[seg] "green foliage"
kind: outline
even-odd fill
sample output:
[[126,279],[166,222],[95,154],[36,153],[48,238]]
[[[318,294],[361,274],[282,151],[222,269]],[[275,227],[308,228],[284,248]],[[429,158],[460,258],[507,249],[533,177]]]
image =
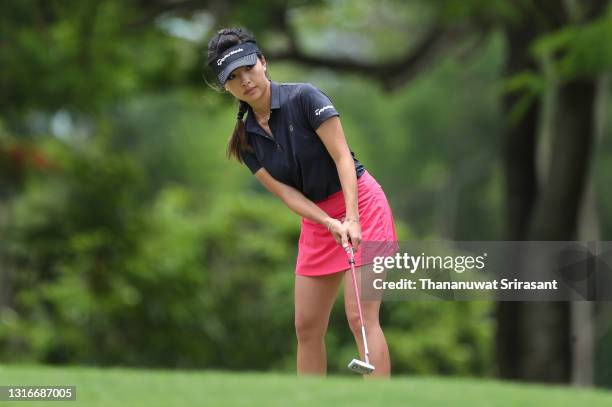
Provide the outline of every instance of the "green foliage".
[[547,88],[548,84],[545,77],[541,74],[536,73],[532,71],[523,71],[508,78],[505,82],[504,91],[508,93],[516,93],[522,95],[513,107],[509,114],[508,121],[509,125],[515,125],[520,122],[531,105],[542,96]]
[[[279,285],[266,279],[283,272],[291,277],[291,240],[296,240],[296,221],[270,210],[270,205],[257,199],[220,198],[210,208],[197,203],[197,197],[184,188],[172,186],[161,191],[150,208],[138,205],[138,176],[133,163],[120,156],[105,153],[104,160],[87,153],[67,163],[63,179],[31,183],[27,191],[15,202],[14,217],[9,227],[14,235],[8,257],[17,265],[15,309],[3,330],[4,358],[10,358],[16,347],[23,349],[17,357],[50,362],[112,363],[191,366],[212,365],[242,367],[251,354],[230,352],[245,339],[235,333],[239,323],[254,322],[253,334],[271,339],[275,331],[266,314],[253,314],[264,295],[274,297]],[[287,340],[271,342],[267,355],[258,343],[261,357],[274,355]],[[291,297],[282,292],[281,298],[288,302],[281,310],[291,304]],[[257,327],[270,331],[257,333]],[[229,253],[243,253],[240,258]],[[266,283],[273,286],[265,291]]]
[[[10,47],[0,47],[2,128],[0,132],[0,181],[15,185],[0,203],[0,264],[13,280],[8,306],[0,308],[0,360],[149,366],[295,370],[295,341],[293,323],[293,284],[300,219],[262,188],[244,167],[225,161],[225,145],[234,124],[236,108],[228,98],[208,90],[200,77],[203,46],[166,34],[149,18],[148,2],[51,1],[3,2],[0,6],[0,31]],[[499,91],[524,91],[526,98],[514,112],[517,119],[529,102],[549,88],[550,82],[536,73],[522,73],[504,83],[501,77],[504,50],[499,33],[492,34],[473,53],[446,58],[404,88],[390,94],[360,77],[269,61],[275,81],[312,82],[327,92],[341,112],[343,127],[353,151],[384,188],[393,209],[401,239],[421,238],[494,239],[502,235],[503,181],[499,160],[501,125]],[[443,2],[341,2],[293,3],[289,16],[307,53],[328,55],[330,42],[343,49],[373,61],[394,58],[416,43],[433,20],[444,24],[516,21],[515,6],[500,2],[450,0]],[[492,373],[492,303],[384,303],[380,317],[390,347],[394,372],[485,375]],[[565,28],[537,41],[534,56],[560,56],[554,67],[566,78],[599,73],[609,69],[609,17]],[[237,5],[225,20],[253,29],[264,45],[283,47],[275,27],[285,2],[270,3]],[[345,372],[346,362],[356,355],[355,340],[347,327],[341,295],[334,307],[327,340],[330,371]],[[26,139],[54,165],[47,171],[9,172],[5,147]],[[81,136],[74,126],[62,135],[50,124],[59,109],[86,124]],[[599,185],[607,185],[609,160],[601,160]],[[607,194],[601,200],[605,209],[611,206]],[[606,218],[603,231],[611,230]]]
[[595,76],[609,71],[612,66],[612,46],[607,39],[612,37],[612,9],[609,8],[606,14],[596,19],[580,24],[567,25],[558,30],[539,38],[531,47],[533,55],[540,58],[548,57],[552,59],[555,73],[561,81],[568,81],[575,78]]
[[[612,35],[612,8],[608,7],[607,11],[602,15],[587,20],[582,16],[575,16],[574,21],[563,25],[554,30],[545,32],[530,44],[526,44],[529,50],[529,54],[543,67],[537,71],[531,70],[520,72],[507,79],[504,86],[506,92],[522,95],[513,107],[509,119],[511,125],[519,121],[532,103],[541,98],[554,87],[570,81],[596,77],[610,71],[612,64],[612,46],[608,40]],[[577,4],[579,11],[586,12],[587,5],[581,5]]]
[[[62,164],[63,171],[53,176],[31,178],[24,192],[14,201],[9,228],[11,239],[6,256],[14,266],[14,308],[0,311],[0,356],[3,360],[108,365],[202,367],[294,370],[295,353],[293,318],[293,273],[299,229],[298,219],[273,197],[256,194],[221,194],[202,200],[206,194],[176,184],[160,188],[149,205],[139,201],[145,180],[141,165],[126,155],[110,151],[75,150],[50,143],[46,150],[55,161]],[[486,317],[476,308],[457,306],[457,314],[442,311],[438,303],[422,303],[418,307],[388,304],[382,323],[389,326],[389,343],[394,355],[394,371],[486,374],[489,326],[476,323]],[[337,303],[328,336],[331,371],[344,372],[347,359],[357,351],[344,315],[342,295]],[[444,341],[435,343],[424,339],[431,334]],[[456,307],[446,304],[447,311]]]
[[[8,71],[2,90],[12,103],[7,127],[19,137],[31,139],[57,167],[56,171],[25,175],[22,191],[7,204],[10,216],[1,234],[9,237],[1,259],[11,267],[12,295],[10,307],[0,309],[0,360],[113,365],[295,370],[293,287],[300,219],[262,188],[243,167],[226,161],[224,153],[237,108],[228,99],[205,88],[164,90],[191,75],[200,55],[196,45],[166,35],[156,28],[126,33],[126,27],[143,16],[114,0],[96,6],[90,1],[73,3],[23,3],[0,17],[12,31],[15,49],[0,56]],[[481,165],[464,166],[471,151],[494,151],[496,74],[500,47],[495,42],[471,65],[450,60],[405,91],[390,96],[363,79],[305,71],[294,65],[274,63],[271,69],[275,81],[312,81],[330,94],[342,112],[343,125],[352,149],[383,185],[395,215],[401,239],[438,235],[431,212],[456,174],[468,181],[460,208],[495,218],[495,181],[473,178],[473,174],[488,173]],[[488,374],[490,330],[484,307],[465,307],[431,302],[422,304],[385,304],[380,317],[391,347],[394,371]],[[335,305],[327,338],[330,372],[346,372],[346,362],[356,355],[355,339],[348,329],[341,296]],[[383,22],[410,15],[415,28],[430,14],[424,9],[412,16],[410,7],[395,14],[381,13],[368,22],[370,6],[351,9],[365,24],[353,28],[388,45],[371,50],[373,55],[388,55],[392,47]],[[51,120],[59,108],[75,120],[59,141],[50,125],[36,126],[31,112]],[[308,19],[327,19],[298,7],[294,20],[314,45],[318,37]],[[489,220],[476,227],[462,224],[456,233],[496,234]],[[446,87],[464,84],[453,99],[447,97]],[[33,30],[38,12],[44,13],[44,26]],[[76,130],[82,120],[86,124],[82,136]],[[88,12],[93,21],[91,28],[84,25]],[[428,342],[425,335],[436,335],[436,342]],[[406,35],[393,31],[398,40]],[[476,204],[469,196],[480,196]],[[90,29],[91,37],[80,35]]]
[[121,295],[114,290],[116,282],[108,278],[107,271],[117,269],[123,260],[131,254],[143,225],[136,204],[140,181],[138,169],[125,156],[108,154],[104,155],[83,151],[79,156],[67,154],[63,174],[55,177],[31,180],[24,192],[14,203],[8,229],[12,237],[8,251],[8,257],[16,267],[14,278],[16,310],[20,316],[17,332],[23,334],[22,339],[10,337],[11,331],[6,332],[8,342],[16,341],[29,349],[23,354],[38,360],[63,361],[95,354],[96,349],[89,336],[87,321],[94,306],[100,306],[108,296]]
[[388,328],[386,335],[395,368],[398,373],[425,374],[432,372],[441,374],[490,375],[492,363],[492,335],[494,324],[492,316],[493,304],[486,302],[462,302],[458,303],[442,302],[408,302],[386,305],[390,308],[389,315]]
[[530,7],[530,0],[520,0],[512,2],[500,1],[476,0],[464,1],[466,0],[440,0],[436,3],[441,20],[448,24],[471,21],[477,28],[481,29],[485,27],[478,27],[478,24],[488,24],[508,22],[516,22],[520,17],[520,7]]
[[95,0],[71,1],[55,0],[40,2],[28,0],[3,2],[0,6],[0,30],[3,40],[10,46],[0,47],[0,64],[3,68],[3,74],[0,78],[0,108],[6,112],[22,112],[35,108],[53,111],[60,108],[73,107],[86,111],[100,109],[107,103],[153,83],[157,86],[171,84],[195,63],[183,57],[185,45],[157,30],[131,31],[127,28],[139,15],[125,2],[112,0],[102,2]]

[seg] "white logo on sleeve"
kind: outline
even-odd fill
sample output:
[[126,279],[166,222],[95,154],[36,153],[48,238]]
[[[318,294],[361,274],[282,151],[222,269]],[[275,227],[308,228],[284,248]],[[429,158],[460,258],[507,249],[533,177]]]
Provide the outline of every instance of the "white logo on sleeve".
[[321,108],[315,110],[315,115],[318,116],[326,110],[329,109],[334,109],[333,105],[328,105]]

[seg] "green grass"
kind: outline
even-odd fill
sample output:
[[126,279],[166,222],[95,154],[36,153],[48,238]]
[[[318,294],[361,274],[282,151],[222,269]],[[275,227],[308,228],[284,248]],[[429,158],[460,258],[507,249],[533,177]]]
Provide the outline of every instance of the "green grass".
[[192,371],[113,369],[6,365],[0,367],[0,385],[77,385],[77,402],[0,402],[1,406],[29,406],[33,405],[50,406],[109,406],[113,405],[140,406],[261,406],[272,407],[305,406],[312,407],[331,406],[335,407],[348,406],[471,406],[573,406],[579,405],[600,406],[612,406],[612,392],[608,391],[556,386],[546,386],[476,379],[428,377],[395,377],[390,380],[365,381],[358,376],[351,377],[301,378],[291,375],[251,373],[234,373],[215,371]]

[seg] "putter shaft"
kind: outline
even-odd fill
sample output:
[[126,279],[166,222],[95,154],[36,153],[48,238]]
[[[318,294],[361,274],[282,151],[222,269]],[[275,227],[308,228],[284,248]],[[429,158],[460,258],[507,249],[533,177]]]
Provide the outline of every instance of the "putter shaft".
[[359,292],[356,280],[355,267],[355,262],[353,249],[351,245],[348,245],[346,249],[349,256],[348,261],[351,267],[352,277],[355,295],[357,302],[358,310],[360,321],[365,354],[365,361],[369,366],[369,352],[366,335],[364,322],[363,318],[361,305],[359,296]]

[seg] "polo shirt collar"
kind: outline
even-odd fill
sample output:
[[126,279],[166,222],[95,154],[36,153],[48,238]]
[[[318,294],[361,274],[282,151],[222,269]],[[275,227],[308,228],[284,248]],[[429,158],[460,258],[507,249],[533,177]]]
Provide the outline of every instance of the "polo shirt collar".
[[271,109],[279,109],[280,107],[280,86],[277,82],[271,81],[270,80],[271,96]]
[[[280,84],[274,81],[270,81],[270,92],[271,96],[270,107],[271,110],[280,109]],[[253,131],[257,127],[256,122],[252,109],[249,104],[248,109],[248,113],[246,121],[246,131]]]

